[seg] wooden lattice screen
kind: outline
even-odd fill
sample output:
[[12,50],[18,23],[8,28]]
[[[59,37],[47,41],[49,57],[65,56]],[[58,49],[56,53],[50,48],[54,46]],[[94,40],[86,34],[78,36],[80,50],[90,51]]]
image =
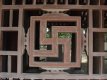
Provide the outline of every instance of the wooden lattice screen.
[[0,80],[54,80],[107,80],[107,0],[0,0]]

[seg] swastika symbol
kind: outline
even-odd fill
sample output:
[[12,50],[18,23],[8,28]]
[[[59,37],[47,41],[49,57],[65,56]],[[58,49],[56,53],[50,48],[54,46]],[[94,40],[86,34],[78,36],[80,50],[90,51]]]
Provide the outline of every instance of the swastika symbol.
[[[69,16],[65,14],[59,13],[61,14],[54,13],[56,14],[52,13],[54,14],[45,14],[41,16],[32,16],[30,19],[30,34],[29,41],[30,39],[29,46],[29,65],[33,67],[62,67],[62,68],[65,67],[80,67],[80,65],[81,57],[80,59],[81,49],[81,21],[80,17],[77,17]],[[58,45],[60,44],[63,45],[63,50],[62,48],[63,52],[62,51],[63,55],[63,58],[62,62],[52,61],[53,62],[49,61],[37,61],[36,62],[35,57],[59,57],[59,49]],[[40,29],[39,34],[40,38],[39,36],[39,41],[41,45],[51,45],[51,50],[44,50],[38,49],[40,50],[35,49],[35,46],[37,38],[35,33],[35,31],[37,28],[38,26]],[[72,39],[68,38],[59,38],[58,35],[60,33],[64,33],[62,32],[66,33],[70,33],[75,34],[75,46],[74,45],[75,49],[75,56],[72,54],[74,54],[72,50],[74,48],[70,45],[74,43],[73,41],[72,43],[73,37]],[[47,26],[49,22],[53,22],[53,25],[51,27],[51,36],[53,37],[47,38],[46,35],[47,33],[46,29],[47,31]],[[68,23],[62,26],[61,24],[60,26],[60,22],[72,22],[70,23],[75,22],[76,24],[74,25],[68,25]],[[75,62],[71,61],[73,56],[75,57]],[[59,25],[54,25],[56,24],[55,22],[59,23]],[[35,22],[39,22],[39,25],[35,25],[38,24]]]

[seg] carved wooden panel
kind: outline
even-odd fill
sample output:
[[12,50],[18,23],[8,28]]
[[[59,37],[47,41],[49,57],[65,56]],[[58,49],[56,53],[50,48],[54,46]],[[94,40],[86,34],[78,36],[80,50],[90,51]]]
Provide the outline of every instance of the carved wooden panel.
[[[30,52],[29,50],[30,56],[30,66],[37,67],[54,67],[52,68],[57,67],[80,67],[80,55],[82,51],[81,50],[81,34],[80,36],[81,32],[81,22],[80,24],[81,20],[80,17],[71,17],[67,15],[63,14],[59,14],[53,13],[55,14],[48,14],[38,17],[33,16],[33,17],[29,18],[31,19],[30,22],[30,43],[29,41],[30,47],[29,45],[30,49]],[[58,53],[59,51],[58,50],[58,46],[59,44],[63,45],[63,61],[59,62],[40,62],[34,61],[34,58],[37,57],[58,57],[58,54],[59,54],[62,52]],[[35,27],[40,27],[40,32],[39,30],[40,38],[40,44],[45,45],[50,45],[52,46],[52,50],[35,50],[36,38],[35,33],[35,29],[38,29]],[[73,25],[67,26],[55,26],[54,27],[55,23],[53,23],[53,26],[51,26],[51,33],[52,37],[50,38],[46,38],[46,32],[47,34],[46,30],[49,28],[47,28],[48,22],[55,22],[56,21],[58,25],[58,22],[62,22],[63,25],[63,22],[73,22],[75,23],[74,27]],[[76,45],[72,47],[75,47],[76,48],[75,52],[77,53],[73,53],[71,45],[73,45],[72,40],[70,40],[75,38],[72,37],[71,39],[67,38],[60,38],[58,37],[58,33],[62,33],[60,32],[65,33],[63,32],[68,33],[66,32],[73,34],[71,33],[75,34],[76,37],[75,41]],[[73,59],[71,59],[72,53],[76,55],[75,56],[72,56],[76,58],[75,62],[70,61]],[[38,24],[41,26],[36,25],[36,21],[37,21],[41,22]]]
[[107,0],[0,0],[0,80],[58,80],[107,80]]

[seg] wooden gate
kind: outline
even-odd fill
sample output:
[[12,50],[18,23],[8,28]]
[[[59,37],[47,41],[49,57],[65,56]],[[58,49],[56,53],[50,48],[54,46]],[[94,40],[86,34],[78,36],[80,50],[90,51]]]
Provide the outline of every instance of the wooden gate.
[[0,0],[0,80],[107,80],[107,1],[105,0]]

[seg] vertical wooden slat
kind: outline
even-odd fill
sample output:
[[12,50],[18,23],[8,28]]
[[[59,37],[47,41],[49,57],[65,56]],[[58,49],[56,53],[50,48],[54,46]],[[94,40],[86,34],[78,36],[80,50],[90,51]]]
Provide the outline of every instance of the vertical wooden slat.
[[0,72],[2,72],[2,56],[0,56]]
[[33,5],[36,5],[36,0],[33,0]]
[[46,5],[47,4],[47,0],[44,0],[43,4]]
[[15,5],[15,0],[12,0],[12,5]]
[[8,73],[11,73],[11,56],[8,56]]
[[55,3],[53,4],[57,5],[57,0],[55,0]]
[[[70,57],[70,45],[69,44],[71,43],[66,42],[66,44],[64,44],[64,62],[66,63],[71,61],[71,58],[72,54]],[[69,42],[70,42],[70,41],[69,40]],[[66,53],[68,54],[65,54]]]
[[90,5],[90,0],[88,0],[88,5]]
[[76,1],[77,5],[79,5],[79,0]]
[[100,5],[100,0],[98,0],[98,5]]
[[[0,50],[2,50],[2,38],[1,29],[0,32]],[[0,72],[2,72],[2,56],[0,54]],[[0,27],[1,27],[1,26],[0,25]]]
[[99,73],[103,74],[103,57],[101,55],[101,60],[100,64],[101,64],[100,70],[101,72]]
[[9,22],[9,26],[12,27],[13,17],[13,10],[11,8],[10,13]]
[[22,4],[25,5],[26,1],[27,0],[22,0]]
[[18,73],[21,73],[22,71],[22,57],[23,49],[22,51],[23,47],[22,43],[23,35],[22,33],[23,29],[23,24],[22,26],[23,22],[22,19],[23,21],[23,9],[20,9],[19,12],[19,21],[18,28],[19,26],[18,33],[18,51],[19,53],[17,62],[18,64],[17,69]]
[[93,66],[92,68],[93,64],[93,62],[92,64],[93,60],[92,52],[93,46],[93,36],[92,38],[93,35],[91,30],[93,26],[92,17],[92,10],[90,8],[89,13],[89,38],[90,36],[89,41],[89,75],[92,75],[93,71]]
[[100,28],[103,28],[104,26],[104,22],[103,21],[104,19],[103,14],[103,10],[100,10]]
[[65,4],[68,5],[68,0],[65,0]]
[[[1,10],[2,5],[2,1],[0,1],[0,27],[1,27],[2,15],[2,8]],[[0,32],[0,51],[2,48],[2,38],[1,29]],[[0,72],[2,72],[2,56],[0,54]]]
[[1,28],[2,16],[2,1],[0,1],[0,26]]
[[[2,8],[1,10],[2,5],[2,1],[0,1],[0,27],[1,27],[2,15]],[[0,32],[0,51],[2,48],[2,38],[1,29]],[[0,54],[0,72],[2,72],[2,56]]]

